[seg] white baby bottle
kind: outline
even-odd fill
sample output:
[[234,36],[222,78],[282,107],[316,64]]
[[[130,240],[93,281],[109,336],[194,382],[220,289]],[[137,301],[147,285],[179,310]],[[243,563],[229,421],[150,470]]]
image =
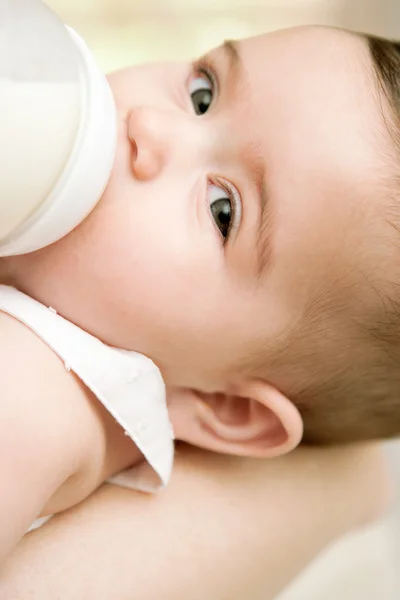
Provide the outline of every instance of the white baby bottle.
[[0,257],[31,252],[54,242],[68,233],[88,215],[100,198],[109,178],[114,161],[116,142],[116,109],[108,83],[83,41],[74,31],[66,27],[41,0],[0,0]]

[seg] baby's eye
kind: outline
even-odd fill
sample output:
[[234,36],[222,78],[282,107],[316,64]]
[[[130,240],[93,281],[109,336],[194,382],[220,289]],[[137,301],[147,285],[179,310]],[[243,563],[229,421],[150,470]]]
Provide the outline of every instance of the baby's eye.
[[208,74],[199,72],[192,80],[190,84],[189,91],[196,115],[202,115],[206,113],[212,104],[214,93],[214,85],[212,79]]
[[238,210],[236,204],[237,202],[234,196],[234,192],[229,192],[222,187],[211,183],[208,187],[208,203],[209,201],[211,215],[224,240],[228,238]]

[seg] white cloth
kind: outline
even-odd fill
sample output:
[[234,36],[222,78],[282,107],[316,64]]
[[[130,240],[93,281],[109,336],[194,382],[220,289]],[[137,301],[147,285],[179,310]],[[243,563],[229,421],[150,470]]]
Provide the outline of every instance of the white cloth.
[[154,492],[168,483],[172,469],[174,450],[172,426],[169,421],[165,393],[165,388],[160,372],[151,360],[140,354],[108,346],[60,316],[51,307],[47,307],[11,287],[0,285],[0,310],[14,317],[31,329],[64,361],[66,370],[72,370],[94,394],[122,427],[145,457],[145,461],[133,468],[124,471],[112,477],[109,481],[118,485],[149,492]]

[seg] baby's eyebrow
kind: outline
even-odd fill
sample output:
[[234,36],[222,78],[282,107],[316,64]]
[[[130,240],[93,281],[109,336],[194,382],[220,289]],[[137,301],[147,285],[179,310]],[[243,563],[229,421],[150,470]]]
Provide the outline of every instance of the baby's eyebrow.
[[240,48],[240,42],[232,40],[225,40],[223,44],[220,48],[220,52],[224,55],[228,63],[227,74],[227,78],[230,88],[235,95],[239,94],[240,88],[245,87],[247,80],[245,76],[245,70]]
[[272,259],[272,227],[273,229],[271,204],[265,179],[262,180],[260,192],[260,202],[261,206],[259,227],[257,235],[257,251],[258,265],[257,274],[260,279],[265,275],[271,265]]
[[266,273],[271,264],[272,258],[272,237],[273,219],[271,201],[266,176],[266,166],[261,147],[257,142],[254,141],[247,144],[244,149],[247,159],[251,175],[256,187],[260,209],[259,214],[260,214],[256,239],[257,269],[257,276],[261,279]]
[[239,48],[239,43],[234,40],[225,40],[222,46],[222,49],[229,59],[233,67],[241,66],[242,62],[241,56]]
[[[272,245],[271,241],[272,231],[272,214],[268,188],[266,181],[266,171],[265,162],[257,143],[252,142],[246,145],[245,152],[252,177],[255,182],[258,193],[258,197],[260,204],[260,218],[256,241],[257,265],[257,274],[260,279],[264,276],[271,263],[272,255]],[[246,75],[246,70],[243,61],[240,48],[240,42],[232,40],[226,40],[221,47],[221,51],[225,54],[228,60],[228,78],[231,82],[231,86],[238,91],[238,87],[245,88],[248,83]]]

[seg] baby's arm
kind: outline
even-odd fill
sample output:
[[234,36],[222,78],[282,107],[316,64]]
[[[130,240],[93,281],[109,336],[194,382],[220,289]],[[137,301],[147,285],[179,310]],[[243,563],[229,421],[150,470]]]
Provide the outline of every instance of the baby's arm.
[[[88,495],[110,474],[130,464],[133,459],[134,444],[128,441],[115,423],[92,395],[72,373],[66,371],[62,362],[32,331],[8,315],[0,312],[0,479],[1,483],[0,506],[0,563],[40,514],[51,514],[72,506]],[[115,449],[111,455],[107,451],[111,440]]]

